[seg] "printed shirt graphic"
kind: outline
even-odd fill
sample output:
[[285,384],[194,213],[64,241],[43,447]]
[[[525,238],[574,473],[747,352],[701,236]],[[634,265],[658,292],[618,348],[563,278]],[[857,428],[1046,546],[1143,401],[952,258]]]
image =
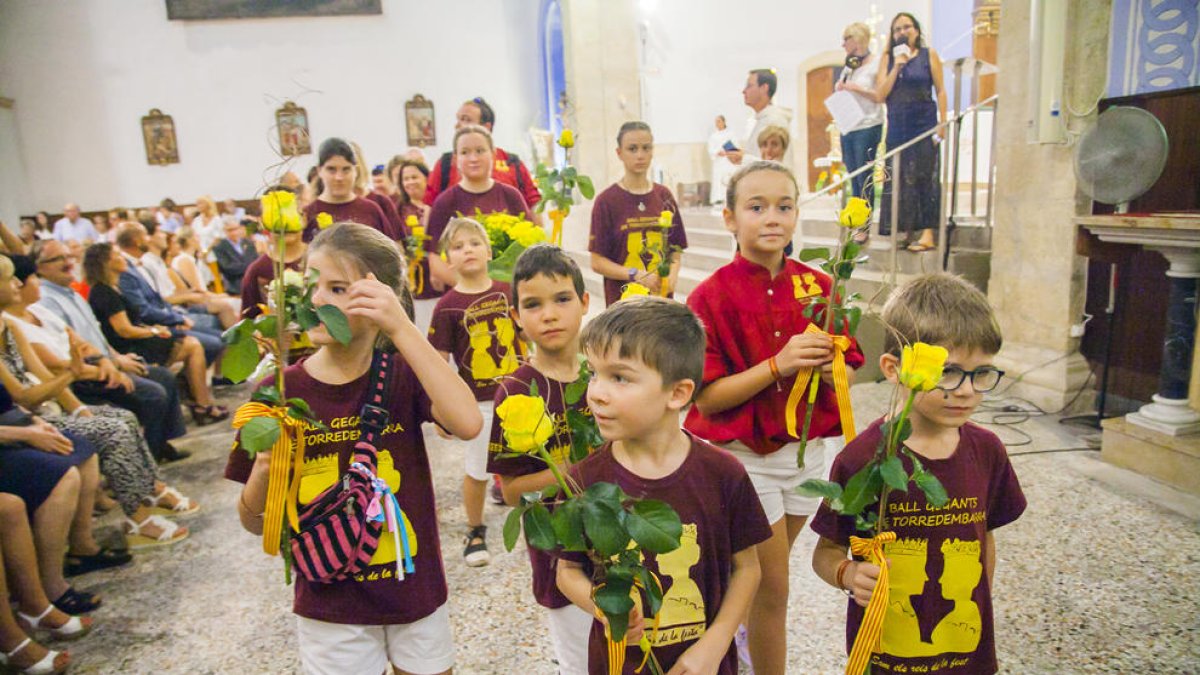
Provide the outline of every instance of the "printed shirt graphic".
[[328,213],[334,223],[347,221],[369,226],[381,232],[393,240],[399,239],[400,235],[392,223],[376,203],[361,197],[357,197],[348,202],[335,204],[316,199],[304,209],[306,224],[302,235],[305,242],[311,241],[321,229],[317,220],[320,213]]
[[[950,458],[939,460],[920,458],[925,468],[940,480],[951,498],[941,509],[928,504],[921,490],[911,484],[906,495],[891,493],[887,511],[898,540],[885,547],[890,563],[890,603],[884,619],[881,642],[882,653],[874,655],[872,663],[884,672],[937,673],[996,673],[991,589],[984,568],[986,533],[1016,520],[1026,508],[1025,499],[1002,442],[990,432],[969,423],[961,427],[958,447]],[[829,478],[842,485],[871,458],[881,437],[879,419],[838,454]],[[855,534],[853,517],[839,517],[823,503],[811,524],[816,533],[846,546]],[[847,651],[852,646],[865,610],[848,600],[847,627]],[[902,455],[906,471],[912,471],[911,460]]]
[[[394,576],[396,555],[393,534],[385,528],[378,549],[365,573],[353,579],[324,584],[294,576],[295,593],[294,612],[299,616],[333,623],[373,625],[406,624],[426,617],[447,601],[447,588],[442,564],[431,475],[420,426],[422,422],[431,420],[431,404],[411,368],[396,357],[385,397],[391,417],[378,448],[379,475],[394,490],[405,519],[416,572],[399,582]],[[347,467],[360,433],[358,417],[369,380],[367,375],[344,385],[330,385],[315,380],[304,371],[303,360],[286,370],[287,395],[305,398],[316,417],[330,427],[326,430],[306,429],[306,458],[298,494],[303,505],[337,482]],[[249,477],[253,463],[245,451],[235,445],[225,469],[226,478],[244,483]],[[274,377],[265,379],[261,386],[273,385]]]
[[518,370],[521,354],[516,325],[510,312],[510,286],[506,283],[494,280],[489,291],[470,294],[451,289],[438,302],[434,310],[428,334],[429,341],[437,350],[451,354],[463,380],[470,385],[477,401],[491,401],[495,395],[498,378]]
[[[589,250],[625,267],[648,271],[655,270],[661,261],[663,252],[675,245],[685,250],[688,245],[678,206],[670,190],[663,185],[654,184],[650,192],[643,195],[634,195],[618,184],[614,184],[597,196],[593,206]],[[621,292],[628,282],[604,278],[606,304],[610,305],[620,299]],[[663,210],[674,213],[672,224],[665,237],[658,221]]]
[[[745,371],[776,355],[794,335],[802,334],[813,320],[804,316],[804,309],[812,299],[829,292],[830,278],[821,271],[789,258],[784,258],[784,269],[772,278],[766,268],[736,254],[733,261],[717,270],[688,295],[687,304],[702,321],[706,332],[704,384]],[[796,440],[788,434],[785,422],[785,409],[795,376],[763,389],[743,404],[718,413],[706,415],[693,405],[686,418],[685,429],[720,445],[737,439],[759,454],[766,455]],[[841,434],[835,393],[832,387],[820,386],[809,432],[809,439]],[[847,367],[860,368],[866,360],[856,342],[851,338],[852,346],[845,354]],[[798,419],[805,417],[803,403],[797,411]]]
[[[665,588],[658,633],[653,637],[654,653],[665,671],[702,635],[719,611],[731,577],[733,554],[767,540],[772,533],[757,495],[741,463],[731,455],[691,435],[690,454],[673,474],[659,479],[645,479],[635,475],[615,461],[609,443],[572,468],[571,473],[584,487],[600,481],[615,483],[633,497],[659,499],[672,506],[684,525],[680,548],[666,554],[645,556],[646,567],[657,575]],[[607,674],[606,642],[601,623],[594,621],[589,643],[589,672],[595,675]],[[731,643],[717,673],[733,675],[738,671],[735,647]],[[624,673],[633,673],[642,656],[639,647],[633,646],[628,648]],[[565,552],[560,557],[584,564],[587,575],[592,569],[584,554]]]
[[[530,394],[530,382],[535,382],[538,394],[545,400],[547,411],[553,421],[554,434],[546,445],[551,457],[561,466],[568,466],[572,439],[566,416],[568,408],[590,415],[584,395],[572,406],[565,405],[564,392],[569,383],[548,378],[531,365],[523,365],[509,376],[502,379],[494,400],[496,407],[508,396]],[[504,442],[500,419],[497,415],[493,420],[490,437],[487,471],[501,476],[516,477],[545,471],[547,466],[540,458],[528,455],[501,457],[501,453],[510,452]],[[554,558],[551,553],[529,546],[528,550],[532,569],[532,583],[535,600],[542,606],[552,609],[564,607],[572,603],[557,589]]]

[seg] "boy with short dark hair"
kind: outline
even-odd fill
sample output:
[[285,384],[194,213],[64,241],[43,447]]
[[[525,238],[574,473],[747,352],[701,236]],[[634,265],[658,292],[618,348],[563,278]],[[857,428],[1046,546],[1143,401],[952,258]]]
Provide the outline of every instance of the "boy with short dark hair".
[[[514,300],[513,315],[525,337],[536,347],[527,363],[503,379],[495,395],[494,404],[498,409],[508,396],[531,394],[532,384],[544,400],[555,431],[547,445],[548,452],[562,468],[569,466],[572,437],[565,417],[569,409],[587,413],[586,400],[582,397],[572,405],[566,402],[566,388],[579,376],[579,332],[590,301],[579,266],[560,248],[550,244],[537,244],[523,252],[514,266],[512,284]],[[555,583],[555,562],[551,553],[529,546],[534,599],[547,610],[549,631],[560,675],[576,675],[587,672],[587,646],[592,617],[573,605],[558,589]],[[517,506],[523,493],[538,491],[556,482],[551,470],[539,459],[528,454],[500,456],[508,452],[499,418],[492,420],[487,470],[499,476],[505,502]]]
[[[735,457],[680,429],[680,412],[693,401],[704,371],[705,329],[687,306],[663,298],[643,296],[617,302],[589,324],[581,339],[593,373],[588,392],[588,404],[607,443],[570,470],[582,488],[598,482],[612,482],[632,497],[659,499],[674,508],[684,526],[679,548],[667,554],[645,554],[645,566],[661,580],[665,593],[656,631],[651,637],[655,656],[666,671],[678,667],[683,672],[737,673],[733,636],[754,595],[760,575],[756,546],[770,537],[771,530],[746,471]],[[558,586],[572,602],[595,615],[591,563],[584,554],[562,553],[558,565]],[[603,624],[594,622],[589,647],[589,672],[597,674],[607,673],[607,652]],[[631,614],[625,672],[632,672],[642,659],[637,643],[650,618],[642,619],[637,608]]]
[[[1002,442],[992,433],[968,421],[984,394],[996,387],[1004,373],[991,364],[1003,340],[985,295],[964,280],[946,273],[918,277],[898,289],[883,310],[883,324],[889,328],[880,366],[887,379],[896,382],[902,345],[918,341],[939,345],[950,351],[937,389],[917,394],[911,413],[912,434],[904,443],[942,484],[951,499],[941,508],[928,504],[924,492],[911,483],[906,494],[890,496],[885,529],[896,533],[897,540],[884,546],[890,574],[890,599],[882,625],[881,652],[872,656],[872,664],[887,672],[996,673],[991,586],[995,565],[995,547],[992,530],[1017,520],[1027,504]],[[852,646],[880,571],[876,565],[847,557],[850,535],[870,536],[856,531],[854,516],[840,516],[823,503],[811,526],[821,537],[813,555],[813,568],[822,579],[848,593],[847,650]],[[844,486],[874,455],[886,415],[847,445],[834,462],[830,479]],[[913,471],[912,459],[900,453],[906,472]]]

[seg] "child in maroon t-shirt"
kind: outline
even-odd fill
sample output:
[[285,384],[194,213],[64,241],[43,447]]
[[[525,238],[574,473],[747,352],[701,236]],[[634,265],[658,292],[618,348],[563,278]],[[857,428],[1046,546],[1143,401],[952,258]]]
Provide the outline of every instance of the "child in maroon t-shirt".
[[[669,298],[679,275],[681,249],[686,249],[688,245],[678,206],[669,188],[649,180],[648,173],[653,157],[653,139],[649,126],[642,122],[627,122],[619,129],[617,153],[625,168],[624,177],[597,196],[593,205],[589,245],[592,269],[603,276],[606,305],[611,305],[619,299],[626,284],[636,282],[659,294],[662,282],[657,270],[664,256],[671,258],[670,273],[667,282]],[[659,221],[664,211],[672,213],[671,225],[665,232]]]
[[[391,420],[379,440],[378,475],[393,489],[405,520],[401,532],[407,534],[415,571],[398,580],[395,571],[397,553],[391,533],[384,533],[366,571],[354,578],[323,584],[295,578],[294,612],[298,615],[298,643],[304,672],[381,673],[390,663],[407,672],[442,672],[454,666],[454,648],[447,604],[447,587],[441,559],[432,477],[420,427],[423,421],[434,421],[457,436],[472,437],[480,432],[481,420],[468,388],[411,322],[403,259],[393,242],[369,227],[351,223],[335,225],[319,234],[311,244],[306,265],[318,271],[313,303],[337,307],[347,316],[353,339],[343,346],[321,326],[308,332],[318,351],[285,371],[287,396],[303,398],[327,428],[306,428],[306,460],[300,475],[299,502],[305,504],[342,479],[361,431],[358,418],[370,379],[368,371],[377,341],[384,337],[397,354],[384,398]],[[224,475],[245,485],[239,498],[238,515],[245,529],[261,535],[271,453],[261,451],[253,460],[238,446],[231,453]]]
[[[453,218],[445,229],[439,245],[459,280],[456,286],[439,299],[434,309],[428,335],[430,342],[446,360],[453,357],[460,376],[470,387],[483,417],[485,428],[490,430],[494,398],[499,379],[517,370],[521,354],[521,346],[511,312],[508,284],[490,279],[486,267],[491,255],[488,234],[479,223],[467,218]],[[464,560],[469,567],[488,565],[490,557],[486,545],[486,527],[482,522],[488,475],[486,467],[487,461],[488,434],[481,434],[469,442],[464,450],[465,470],[462,489],[468,529],[464,546]]]
[[[654,655],[665,671],[737,673],[737,659],[732,645],[734,634],[755,593],[760,573],[756,545],[770,538],[771,530],[750,480],[741,464],[727,453],[679,429],[679,415],[692,400],[704,369],[704,329],[697,317],[682,305],[662,298],[642,296],[618,302],[587,325],[582,340],[593,374],[588,391],[588,403],[607,444],[570,470],[582,488],[597,482],[614,483],[633,498],[651,498],[667,502],[681,518],[683,529],[680,548],[665,554],[645,554],[645,566],[662,581],[664,594],[657,629],[650,637]],[[585,554],[563,552],[558,563],[557,586],[573,603],[595,614],[590,561]],[[631,674],[642,660],[638,640],[653,622],[636,608],[631,612],[624,672]],[[602,620],[593,624],[589,648],[589,673],[608,673],[606,642]]]
[[[904,444],[941,483],[950,499],[942,508],[930,505],[921,489],[910,483],[905,493],[889,496],[884,530],[895,532],[898,539],[885,545],[890,593],[883,621],[879,653],[873,655],[871,664],[883,672],[989,674],[997,672],[991,595],[996,556],[992,530],[1017,520],[1027,504],[1002,442],[994,434],[968,422],[984,393],[995,388],[1004,374],[991,364],[1002,339],[985,295],[965,281],[947,274],[934,274],[916,278],[900,288],[883,309],[883,323],[888,327],[885,352],[880,358],[880,368],[889,380],[896,383],[901,345],[930,335],[950,351],[937,389],[917,394],[910,415],[912,434]],[[848,557],[849,536],[871,537],[871,533],[857,532],[854,516],[840,516],[823,503],[811,526],[822,537],[813,553],[813,568],[825,581],[848,593],[846,639],[850,651],[881,571],[875,565]],[[875,456],[885,415],[848,445],[834,462],[830,480],[843,485]],[[899,453],[907,474],[913,471],[913,458]],[[954,307],[954,318],[946,317],[945,307]],[[879,513],[877,503],[868,512]]]
[[[513,269],[513,290],[515,314],[523,334],[536,347],[528,363],[501,381],[494,400],[497,408],[511,395],[530,395],[533,389],[543,398],[555,432],[546,445],[550,455],[563,470],[570,465],[572,435],[567,419],[568,409],[590,415],[584,396],[568,405],[566,390],[579,376],[579,333],[589,302],[580,268],[561,248],[548,244],[537,244],[521,254]],[[560,674],[586,673],[588,638],[593,618],[570,602],[556,587],[554,557],[548,552],[529,546],[534,600],[547,609],[549,631]],[[493,420],[487,469],[500,477],[504,499],[510,505],[517,505],[522,494],[541,490],[556,483],[553,473],[542,460],[527,454],[509,454],[499,418]]]
[[354,188],[357,171],[356,156],[350,144],[340,138],[328,138],[319,147],[319,160],[318,169],[323,189],[318,198],[304,208],[306,223],[303,240],[310,241],[321,230],[337,222],[353,222],[369,226],[381,232],[394,242],[402,237],[378,205],[371,201],[355,195]]

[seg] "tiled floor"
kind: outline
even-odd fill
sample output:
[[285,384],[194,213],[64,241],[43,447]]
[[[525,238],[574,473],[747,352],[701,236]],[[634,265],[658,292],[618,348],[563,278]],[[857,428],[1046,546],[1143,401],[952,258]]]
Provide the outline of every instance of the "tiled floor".
[[[1030,504],[1023,518],[997,532],[998,560],[995,595],[998,653],[1003,671],[1012,673],[1137,672],[1183,673],[1200,671],[1200,536],[1195,503],[1159,485],[1101,464],[1095,451],[1042,452],[1083,445],[1064,427],[1047,418],[996,429],[1007,442]],[[195,532],[188,541],[167,550],[141,554],[129,568],[79,578],[79,587],[104,593],[106,605],[95,614],[97,630],[71,648],[78,673],[292,673],[297,665],[289,588],[283,585],[281,563],[261,553],[258,540],[240,529],[234,511],[238,487],[220,478],[232,435],[225,424],[196,431],[181,444],[196,456],[164,470],[169,480],[203,503],[204,512],[189,522]],[[460,554],[464,524],[460,500],[461,452],[431,433],[427,437],[438,487],[443,547],[450,585],[453,621],[457,633],[459,673],[553,673],[542,614],[528,596],[528,569],[523,552],[503,553],[499,533],[504,511],[489,504],[487,519],[492,528],[493,564],[476,570],[462,566]],[[815,535],[805,530],[794,549],[789,640],[789,673],[840,673],[843,665],[844,597],[818,580],[808,566]],[[860,426],[879,415],[888,391],[869,383],[854,388],[856,415]],[[227,398],[245,397],[246,389],[226,390]],[[1018,446],[1027,434],[1032,442]]]

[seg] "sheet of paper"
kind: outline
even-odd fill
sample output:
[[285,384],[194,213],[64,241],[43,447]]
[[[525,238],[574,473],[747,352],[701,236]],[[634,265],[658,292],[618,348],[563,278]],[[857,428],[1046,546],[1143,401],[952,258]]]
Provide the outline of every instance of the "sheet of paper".
[[831,114],[836,126],[843,134],[852,129],[866,116],[854,93],[844,90],[835,92],[824,101],[824,105]]

